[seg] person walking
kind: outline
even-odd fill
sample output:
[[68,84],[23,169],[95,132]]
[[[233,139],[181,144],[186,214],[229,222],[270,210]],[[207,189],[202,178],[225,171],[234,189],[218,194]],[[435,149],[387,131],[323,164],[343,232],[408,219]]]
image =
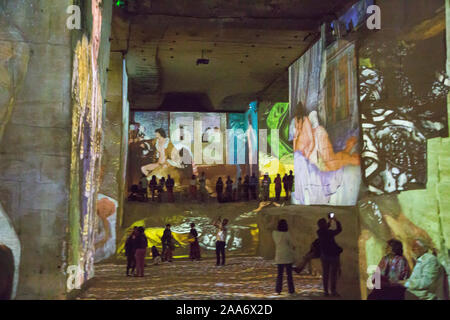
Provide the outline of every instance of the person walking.
[[225,265],[225,252],[227,236],[227,229],[228,219],[223,219],[223,221],[221,221],[221,217],[220,217],[212,224],[217,228],[216,237],[216,266],[221,266]]
[[[339,247],[335,241],[335,237],[342,231],[341,223],[334,217],[334,213],[330,213],[328,222],[323,218],[318,221],[318,225],[319,229],[317,233],[320,245],[323,285],[325,296],[329,296],[328,285],[330,281],[331,292],[332,296],[339,296],[337,289],[337,280],[338,272],[340,269],[340,255],[343,251],[341,247]],[[336,229],[332,230],[329,228],[334,221],[336,225]]]
[[195,228],[195,223],[191,223],[190,226],[191,227],[189,235],[190,247],[190,258],[192,261],[196,260],[200,260],[201,256],[200,252],[200,248],[198,238],[198,233],[196,229]]
[[276,201],[280,201],[280,197],[282,189],[282,182],[280,174],[277,174],[276,178],[274,179],[275,187]]
[[276,282],[276,286],[275,290],[277,294],[281,294],[283,282],[283,275],[285,269],[287,276],[288,290],[289,294],[295,294],[295,288],[292,273],[292,266],[294,262],[294,250],[295,248],[288,229],[288,225],[286,220],[282,219],[278,222],[277,230],[272,231],[272,236],[275,243],[275,262],[278,268],[278,273]]
[[221,177],[219,177],[216,183],[216,185],[217,201],[220,202],[218,203],[223,202],[223,191],[224,185]]
[[[133,231],[127,239],[125,245],[125,254],[127,258],[127,261],[126,276],[128,276],[134,275],[135,270],[136,266],[136,259],[135,255],[136,251],[136,240],[138,232],[138,227],[134,227]],[[131,270],[131,275],[130,275],[129,271]]]
[[169,224],[167,224],[162,236],[161,240],[163,249],[162,250],[162,260],[165,261],[172,262],[173,239],[172,233],[170,227],[172,226]]
[[135,253],[136,261],[136,276],[140,277],[144,277],[144,266],[145,262],[146,250],[148,245],[148,241],[146,236],[145,235],[145,229],[142,227],[138,227],[138,231],[136,239],[136,249]]

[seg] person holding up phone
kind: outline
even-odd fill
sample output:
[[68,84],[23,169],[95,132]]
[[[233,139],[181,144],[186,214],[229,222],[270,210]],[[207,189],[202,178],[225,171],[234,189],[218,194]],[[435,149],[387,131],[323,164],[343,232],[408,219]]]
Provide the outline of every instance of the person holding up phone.
[[[340,255],[343,250],[340,246],[338,246],[335,240],[335,236],[342,232],[342,228],[341,224],[336,218],[334,213],[329,213],[328,217],[329,221],[328,222],[323,218],[318,221],[318,225],[319,229],[317,233],[319,239],[321,256],[323,285],[325,296],[329,296],[328,285],[330,279],[330,287],[332,296],[339,296],[337,289],[337,278],[340,267]],[[331,230],[330,228],[333,221],[336,223],[336,230]]]

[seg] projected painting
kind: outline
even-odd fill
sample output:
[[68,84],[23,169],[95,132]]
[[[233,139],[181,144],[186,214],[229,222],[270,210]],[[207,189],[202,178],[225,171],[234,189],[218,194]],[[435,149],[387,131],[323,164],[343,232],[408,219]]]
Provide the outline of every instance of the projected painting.
[[250,176],[254,173],[258,177],[257,159],[258,141],[257,102],[251,102],[249,105],[249,109],[244,113],[234,113],[228,114],[227,139],[227,163],[236,165],[236,179],[240,177],[244,178],[246,174]]
[[449,80],[446,73],[445,22],[443,1],[428,1],[422,6],[425,10],[412,10],[408,13],[409,21],[396,33],[381,30],[379,34],[370,36],[362,41],[359,53],[360,58],[359,62],[361,113],[364,143],[362,154],[362,162],[365,179],[370,191],[378,194],[389,193],[426,187],[427,177],[427,139],[437,137],[448,137],[448,129],[446,108]]
[[339,42],[325,52],[322,38],[310,50],[291,66],[289,70],[290,82],[290,119],[289,138],[293,144],[295,177],[293,202],[297,204],[314,205],[355,205],[358,195],[360,183],[360,159],[358,149],[358,116],[356,84],[356,69],[354,45],[350,43]]
[[[259,104],[258,120],[260,132],[259,161],[259,171],[263,174],[268,173],[273,182],[279,172],[281,178],[291,170],[294,171],[293,151],[292,144],[289,140],[289,103],[285,102],[263,102]],[[275,185],[271,184],[270,197],[275,197]],[[286,196],[283,189],[281,196]]]
[[[211,196],[215,196],[215,184],[218,178],[226,179],[227,175],[233,179],[249,171],[243,166],[238,166],[236,161],[227,158],[227,148],[230,137],[226,136],[227,122],[227,114],[223,113],[157,112],[134,112],[130,123],[129,136],[129,143],[128,182],[129,186],[139,183],[139,179],[144,175],[149,179],[154,175],[159,179],[170,175],[175,181],[174,192],[187,192],[192,175],[200,176],[204,171],[206,178],[206,189]],[[244,160],[248,158],[248,147],[240,153]],[[245,136],[247,132],[248,125],[243,127]],[[248,139],[244,139],[247,145]],[[258,145],[255,140],[254,145]]]

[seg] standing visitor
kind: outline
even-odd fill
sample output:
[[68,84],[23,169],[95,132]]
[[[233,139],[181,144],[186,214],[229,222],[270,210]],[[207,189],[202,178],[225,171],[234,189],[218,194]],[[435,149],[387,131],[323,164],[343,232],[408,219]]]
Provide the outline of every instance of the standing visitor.
[[136,240],[136,249],[135,253],[136,261],[136,276],[140,277],[144,277],[144,266],[145,262],[146,250],[148,245],[148,241],[146,236],[145,235],[145,229],[142,227],[138,227],[138,230]]
[[206,179],[205,174],[203,171],[199,179],[199,185],[200,199],[203,203],[207,198],[208,194],[206,187]]
[[190,192],[191,200],[195,200],[197,195],[197,179],[195,175],[192,175],[192,177],[190,181]]
[[152,194],[152,201],[155,201],[155,193],[157,189],[158,185],[157,179],[155,175],[152,176],[149,186],[150,184],[150,190]]
[[242,199],[242,193],[243,187],[242,178],[240,177],[238,178],[237,187],[237,194],[236,199],[237,201],[241,201]]
[[244,199],[245,201],[249,201],[249,193],[250,183],[250,179],[249,175],[246,175],[244,179],[243,186]]
[[136,249],[136,240],[138,232],[138,227],[134,227],[134,229],[130,235],[127,239],[125,245],[125,254],[127,258],[127,262],[126,275],[130,276],[129,272],[131,268],[131,275],[134,275],[134,273],[136,265],[136,259],[135,255]]
[[288,288],[289,294],[295,294],[295,289],[292,274],[292,265],[294,262],[294,246],[289,232],[288,231],[288,225],[285,219],[281,219],[278,223],[277,230],[273,230],[272,236],[275,243],[275,262],[278,267],[278,272],[275,291],[280,294],[282,290],[284,269],[286,269]]
[[227,229],[228,219],[224,219],[222,222],[220,217],[212,224],[217,228],[216,237],[216,256],[217,260],[216,262],[216,266],[225,265],[225,251],[227,235]]
[[173,192],[174,186],[174,181],[169,174],[168,177],[166,181],[166,187],[168,199],[168,202],[174,202]]
[[232,201],[232,196],[233,182],[230,177],[231,176],[228,176],[226,182],[226,195],[225,197],[227,202],[228,202]]
[[294,171],[290,170],[290,173],[288,177],[288,187],[289,194],[290,195],[286,194],[288,200],[291,196],[291,194],[293,190],[294,182],[294,177],[293,172]]
[[162,260],[165,261],[172,262],[173,239],[172,233],[170,227],[172,226],[169,224],[167,224],[162,236],[161,240],[163,249],[162,250]]
[[221,177],[219,177],[216,183],[216,185],[217,201],[220,202],[218,203],[223,202],[223,191],[224,185]]
[[257,195],[258,183],[259,183],[258,179],[255,174],[256,173],[253,173],[250,179],[250,186],[251,198],[252,200],[256,200],[257,199]]
[[277,175],[274,181],[275,185],[276,201],[280,201],[280,197],[282,189],[282,182],[280,174],[277,174]]
[[198,233],[196,229],[195,228],[195,223],[191,223],[190,226],[191,228],[189,236],[190,242],[190,258],[192,261],[196,260],[200,260],[201,257],[200,252],[200,248],[198,238]]
[[284,175],[282,180],[284,191],[285,189],[285,200],[287,201],[289,198],[289,177],[286,172],[285,175]]
[[271,180],[268,173],[266,172],[264,176],[262,181],[262,185],[263,197],[264,201],[268,201],[269,199],[270,188]]
[[[335,241],[335,236],[342,232],[342,228],[341,223],[334,217],[334,213],[329,213],[329,223],[323,218],[318,221],[318,225],[319,229],[317,233],[319,239],[321,256],[323,285],[325,297],[329,295],[328,287],[329,279],[330,281],[331,292],[332,296],[339,296],[337,290],[337,280],[338,272],[340,269],[340,255],[343,251],[341,247],[339,247]],[[332,222],[336,222],[336,229],[332,230],[330,229]]]
[[141,191],[144,197],[144,201],[148,201],[148,182],[147,178],[143,173],[139,183],[141,188]]
[[158,202],[161,202],[162,201],[162,197],[164,190],[165,182],[166,182],[164,177],[162,177],[159,182],[158,191]]

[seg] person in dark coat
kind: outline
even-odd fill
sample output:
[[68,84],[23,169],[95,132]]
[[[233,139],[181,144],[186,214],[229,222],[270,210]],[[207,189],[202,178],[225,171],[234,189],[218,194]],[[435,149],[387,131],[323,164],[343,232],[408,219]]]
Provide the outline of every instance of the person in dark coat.
[[231,180],[230,176],[228,176],[226,182],[226,195],[225,197],[227,202],[231,202],[233,199],[232,193],[233,189],[233,180]]
[[218,202],[222,202],[223,200],[223,191],[224,185],[221,177],[219,177],[216,183],[216,188],[217,198]]
[[[323,218],[318,221],[318,225],[319,229],[317,233],[320,245],[320,249],[322,266],[323,287],[325,296],[329,296],[328,283],[330,279],[331,294],[334,296],[339,296],[336,289],[338,272],[340,268],[340,255],[343,251],[341,247],[339,247],[335,241],[335,237],[343,230],[340,222],[334,218],[334,214],[330,214],[328,222]],[[332,221],[336,222],[336,230],[331,230],[330,228]]]
[[294,178],[293,172],[294,171],[290,170],[288,178],[288,184],[289,196],[287,194],[287,198],[288,196],[289,198],[291,194],[293,189],[294,182],[295,176]]
[[158,187],[158,183],[157,179],[155,175],[153,175],[150,181],[149,186],[150,190],[152,194],[152,201],[155,201],[155,192],[157,191]]
[[200,248],[198,238],[198,233],[196,229],[195,230],[195,225],[196,224],[192,223],[190,224],[191,228],[189,236],[191,242],[190,245],[190,258],[192,261],[196,260],[200,260],[201,257],[200,252]]
[[169,174],[168,177],[166,181],[166,185],[168,200],[168,202],[174,202],[173,189],[174,191],[174,183],[175,185],[174,178],[173,180]]
[[280,197],[282,189],[282,182],[280,174],[277,174],[276,178],[274,179],[275,189],[276,197],[276,201],[280,201]]
[[134,227],[134,229],[130,236],[127,239],[125,245],[125,254],[127,258],[127,262],[126,275],[130,276],[129,272],[131,268],[131,275],[134,275],[134,273],[136,265],[136,259],[135,255],[136,247],[136,239],[138,232],[138,227]]
[[290,179],[288,175],[287,174],[286,172],[285,175],[284,175],[282,180],[284,191],[285,189],[285,196],[286,194],[285,199],[286,201],[289,200],[289,179]]
[[162,236],[161,240],[163,249],[162,250],[162,260],[165,261],[172,262],[173,239],[172,233],[170,229],[171,225],[167,224]]
[[243,186],[244,200],[247,201],[249,200],[249,194],[250,182],[250,178],[247,174],[244,179]]
[[145,262],[146,250],[148,246],[148,241],[146,236],[145,235],[145,229],[142,227],[138,227],[138,229],[137,236],[135,241],[136,247],[135,255],[136,259],[136,276],[140,277],[144,277],[144,266]]
[[259,182],[257,176],[256,178],[255,174],[254,172],[250,178],[250,188],[251,198],[252,200],[256,200],[257,198],[258,186]]

